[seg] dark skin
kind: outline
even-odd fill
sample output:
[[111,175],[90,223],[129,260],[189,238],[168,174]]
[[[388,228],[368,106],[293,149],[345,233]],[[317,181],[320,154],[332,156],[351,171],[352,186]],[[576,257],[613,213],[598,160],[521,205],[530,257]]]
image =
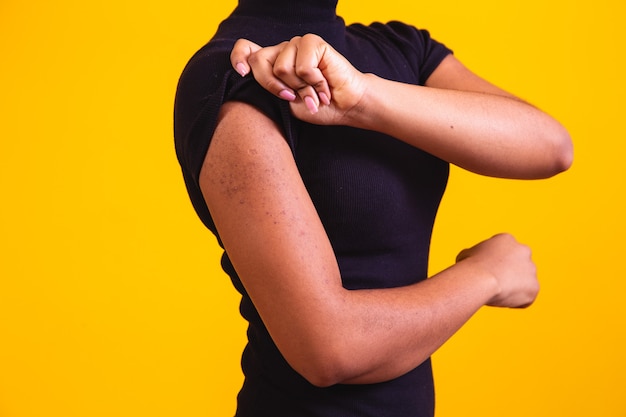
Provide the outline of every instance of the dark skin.
[[[496,235],[460,253],[455,264],[421,283],[399,288],[349,291],[343,288],[334,252],[296,167],[290,149],[276,124],[256,109],[244,103],[225,103],[201,172],[200,185],[230,259],[278,348],[293,368],[315,385],[327,386],[339,383],[376,383],[398,377],[422,363],[483,306],[522,308],[535,301],[539,288],[530,249],[507,234]],[[571,161],[571,141],[565,129],[551,117],[468,71],[453,55],[445,59],[422,87],[397,83],[361,73],[319,37],[312,35],[264,49],[244,40],[237,43],[232,55],[232,64],[241,73],[252,71],[259,83],[278,96],[289,101],[294,116],[311,123],[354,126],[379,131],[427,151],[443,159],[480,174],[512,178],[545,178],[567,169]]]

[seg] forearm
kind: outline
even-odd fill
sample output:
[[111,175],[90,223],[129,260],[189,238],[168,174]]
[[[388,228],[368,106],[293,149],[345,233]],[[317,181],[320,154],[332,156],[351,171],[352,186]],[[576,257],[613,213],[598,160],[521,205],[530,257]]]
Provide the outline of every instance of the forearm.
[[234,102],[224,105],[201,172],[200,185],[223,244],[246,290],[277,347],[294,369],[314,384],[322,386],[343,382],[358,383],[383,381],[403,374],[417,366],[461,327],[472,314],[484,304],[509,307],[529,305],[536,295],[534,266],[530,259],[530,253],[508,236],[496,236],[460,253],[457,264],[432,278],[418,284],[399,288],[349,291],[343,288],[340,270],[332,246],[300,175],[289,146],[272,121],[255,108],[243,103]]
[[367,87],[359,106],[352,113],[352,125],[388,134],[463,168],[483,175],[512,178],[542,178],[551,176],[566,169],[571,162],[571,143],[567,131],[552,117],[520,100],[493,94],[416,86],[391,81],[369,74],[364,76]]
[[329,371],[328,380],[320,384],[343,383],[355,384],[382,382],[402,375],[418,366],[464,325],[471,316],[492,297],[497,290],[496,280],[478,269],[474,269],[471,262],[460,262],[429,279],[412,286],[390,289],[348,291],[344,294],[341,311],[337,311],[335,320],[328,330],[335,335],[336,346],[329,350],[334,353],[333,369]]
[[532,179],[549,177],[567,169],[572,161],[572,144],[568,132],[552,117],[482,79],[467,69],[452,55],[448,55],[428,78],[426,87],[386,80],[371,74],[362,74],[318,36],[309,34],[274,47],[264,48],[246,41],[231,57],[235,67],[249,60],[256,80],[275,95],[291,102],[292,113],[298,118],[310,123],[326,125],[345,125],[383,132],[466,169],[480,174],[499,177]]

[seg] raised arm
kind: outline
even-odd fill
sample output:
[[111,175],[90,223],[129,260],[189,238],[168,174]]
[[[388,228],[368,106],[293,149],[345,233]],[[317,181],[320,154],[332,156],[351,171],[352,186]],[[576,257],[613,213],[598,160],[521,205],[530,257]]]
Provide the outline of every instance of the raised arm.
[[412,286],[390,289],[349,291],[343,288],[335,256],[318,216],[299,175],[290,150],[276,125],[256,109],[246,104],[234,102],[224,105],[201,172],[200,185],[221,238],[237,272],[278,348],[294,369],[315,385],[326,386],[338,383],[374,383],[400,376],[420,364],[454,333],[483,305],[522,307],[531,304],[539,290],[529,249],[517,243],[509,235],[499,235],[461,253],[456,264],[428,280]]
[[467,69],[452,54],[446,58],[428,79],[426,87],[395,82],[359,72],[329,45],[316,35],[306,35],[273,47],[261,48],[243,39],[236,45],[231,58],[233,63],[243,75],[251,69],[259,83],[278,96],[291,101],[294,116],[316,124],[341,124],[373,130],[388,134],[461,167],[479,174],[499,177],[528,179],[549,177],[567,169],[572,161],[572,144],[568,132],[552,117],[482,79]]

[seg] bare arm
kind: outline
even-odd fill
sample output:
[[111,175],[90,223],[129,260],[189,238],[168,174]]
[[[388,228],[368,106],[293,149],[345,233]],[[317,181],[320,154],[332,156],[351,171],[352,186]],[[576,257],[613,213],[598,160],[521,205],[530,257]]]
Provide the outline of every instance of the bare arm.
[[316,124],[340,124],[379,131],[390,135],[468,170],[485,175],[510,178],[546,178],[569,168],[572,160],[572,144],[568,132],[552,117],[478,77],[466,68],[452,54],[446,58],[429,78],[426,87],[389,81],[371,74],[362,74],[320,38],[314,35],[307,35],[273,47],[261,48],[243,39],[236,46],[230,59],[244,73],[251,68],[256,79],[271,92],[291,102],[294,116]]
[[354,123],[365,128],[378,130],[400,139],[463,168],[479,174],[498,177],[528,179],[549,177],[565,170],[570,166],[572,158],[572,147],[568,132],[551,116],[505,92],[471,73],[454,56],[449,55],[428,79],[426,87],[401,84],[368,75],[368,87]]
[[508,235],[499,235],[461,253],[458,263],[430,279],[412,286],[390,289],[349,291],[343,288],[335,256],[318,216],[299,175],[289,148],[275,124],[254,108],[242,103],[227,103],[224,107],[201,173],[200,183],[207,203],[226,249],[242,281],[278,348],[293,368],[315,385],[326,386],[338,383],[374,383],[400,376],[420,364],[454,333],[483,305],[519,307],[532,303],[538,290],[534,267],[527,247],[518,244]]

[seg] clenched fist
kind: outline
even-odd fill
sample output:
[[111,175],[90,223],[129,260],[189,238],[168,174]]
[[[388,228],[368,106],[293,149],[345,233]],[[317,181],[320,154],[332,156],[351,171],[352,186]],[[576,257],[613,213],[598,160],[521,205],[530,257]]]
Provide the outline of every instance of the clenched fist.
[[340,54],[330,45],[317,35],[307,34],[273,46],[263,47],[243,38],[237,41],[231,53],[231,64],[243,77],[251,71],[259,84],[273,94],[290,102],[292,112],[295,117],[310,123],[329,125],[350,125],[351,113],[356,111],[367,87],[367,76],[357,70]]
[[532,304],[538,295],[539,287],[536,272],[536,267],[531,258],[531,250],[526,246],[517,242],[514,237],[508,234],[499,234],[459,253],[457,257],[457,262],[473,263],[474,267],[480,268],[485,272],[494,277],[498,285],[499,290],[496,295],[491,298],[487,304],[491,306],[519,308],[523,308]]

